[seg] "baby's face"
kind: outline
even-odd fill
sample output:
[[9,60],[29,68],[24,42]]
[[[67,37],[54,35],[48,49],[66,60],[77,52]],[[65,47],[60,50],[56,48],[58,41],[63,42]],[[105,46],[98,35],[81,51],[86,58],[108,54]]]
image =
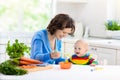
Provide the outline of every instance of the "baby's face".
[[80,56],[84,56],[85,55],[87,51],[87,47],[84,43],[79,42],[75,43],[74,50],[74,51],[76,54],[76,55],[80,57]]

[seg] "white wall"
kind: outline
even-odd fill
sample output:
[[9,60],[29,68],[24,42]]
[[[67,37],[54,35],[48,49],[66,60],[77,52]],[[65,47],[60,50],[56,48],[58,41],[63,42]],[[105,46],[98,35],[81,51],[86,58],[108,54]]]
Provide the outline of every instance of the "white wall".
[[120,21],[120,0],[115,0],[115,19],[119,19]]
[[[80,22],[82,22],[84,26],[85,26],[89,27],[90,31],[90,36],[98,37],[102,37],[106,38],[107,37],[104,24],[107,19],[114,18],[120,18],[120,9],[119,11],[120,7],[120,1],[118,0],[88,0],[88,2],[86,3],[57,3],[57,13],[67,13],[75,19],[75,21]],[[112,5],[111,2],[115,2],[115,6],[113,3]],[[108,3],[109,1],[110,3]]]
[[88,0],[88,2],[84,8],[84,9],[81,13],[81,10],[77,10],[79,11],[79,15],[77,16],[81,17],[78,19],[83,22],[84,25],[89,27],[90,31],[90,36],[94,36],[105,37],[104,33],[105,34],[104,20],[105,21],[107,17],[107,4],[106,6],[107,2],[106,0]]

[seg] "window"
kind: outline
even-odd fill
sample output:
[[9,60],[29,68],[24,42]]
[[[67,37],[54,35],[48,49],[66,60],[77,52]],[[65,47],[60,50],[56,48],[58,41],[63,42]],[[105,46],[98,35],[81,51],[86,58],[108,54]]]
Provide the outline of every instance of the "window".
[[12,31],[19,32],[23,32],[21,31],[27,32],[31,32],[42,29],[43,28],[47,26],[50,19],[52,15],[52,0],[0,0],[0,32]]

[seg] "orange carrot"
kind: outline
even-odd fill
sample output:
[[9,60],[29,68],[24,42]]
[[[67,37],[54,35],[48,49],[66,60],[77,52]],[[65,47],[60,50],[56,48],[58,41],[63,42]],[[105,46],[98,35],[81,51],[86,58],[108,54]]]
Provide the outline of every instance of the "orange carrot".
[[44,62],[41,61],[28,58],[24,57],[22,57],[21,56],[20,61],[24,61],[34,64],[42,64]]
[[20,60],[19,63],[21,65],[28,65],[33,64],[31,62],[23,61]]

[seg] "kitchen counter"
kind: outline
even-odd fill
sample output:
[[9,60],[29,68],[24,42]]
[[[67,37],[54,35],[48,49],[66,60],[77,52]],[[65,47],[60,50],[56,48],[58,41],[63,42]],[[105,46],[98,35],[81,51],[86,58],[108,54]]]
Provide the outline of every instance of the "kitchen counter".
[[95,80],[119,80],[120,78],[120,66],[115,66],[111,65],[111,66],[106,65],[102,66],[103,65],[98,65],[94,67],[92,67],[88,65],[72,65],[71,69],[60,69],[59,65],[53,65],[53,69],[46,70],[33,72],[27,74],[22,76],[16,76],[6,75],[0,74],[0,80],[90,80],[88,79]]
[[[88,39],[83,39],[86,40],[89,44],[90,46],[94,46],[107,48],[116,49],[120,49],[120,40],[111,39],[107,39],[95,38],[86,38]],[[79,40],[77,39],[64,39],[63,42],[71,43],[75,43],[75,41]]]

